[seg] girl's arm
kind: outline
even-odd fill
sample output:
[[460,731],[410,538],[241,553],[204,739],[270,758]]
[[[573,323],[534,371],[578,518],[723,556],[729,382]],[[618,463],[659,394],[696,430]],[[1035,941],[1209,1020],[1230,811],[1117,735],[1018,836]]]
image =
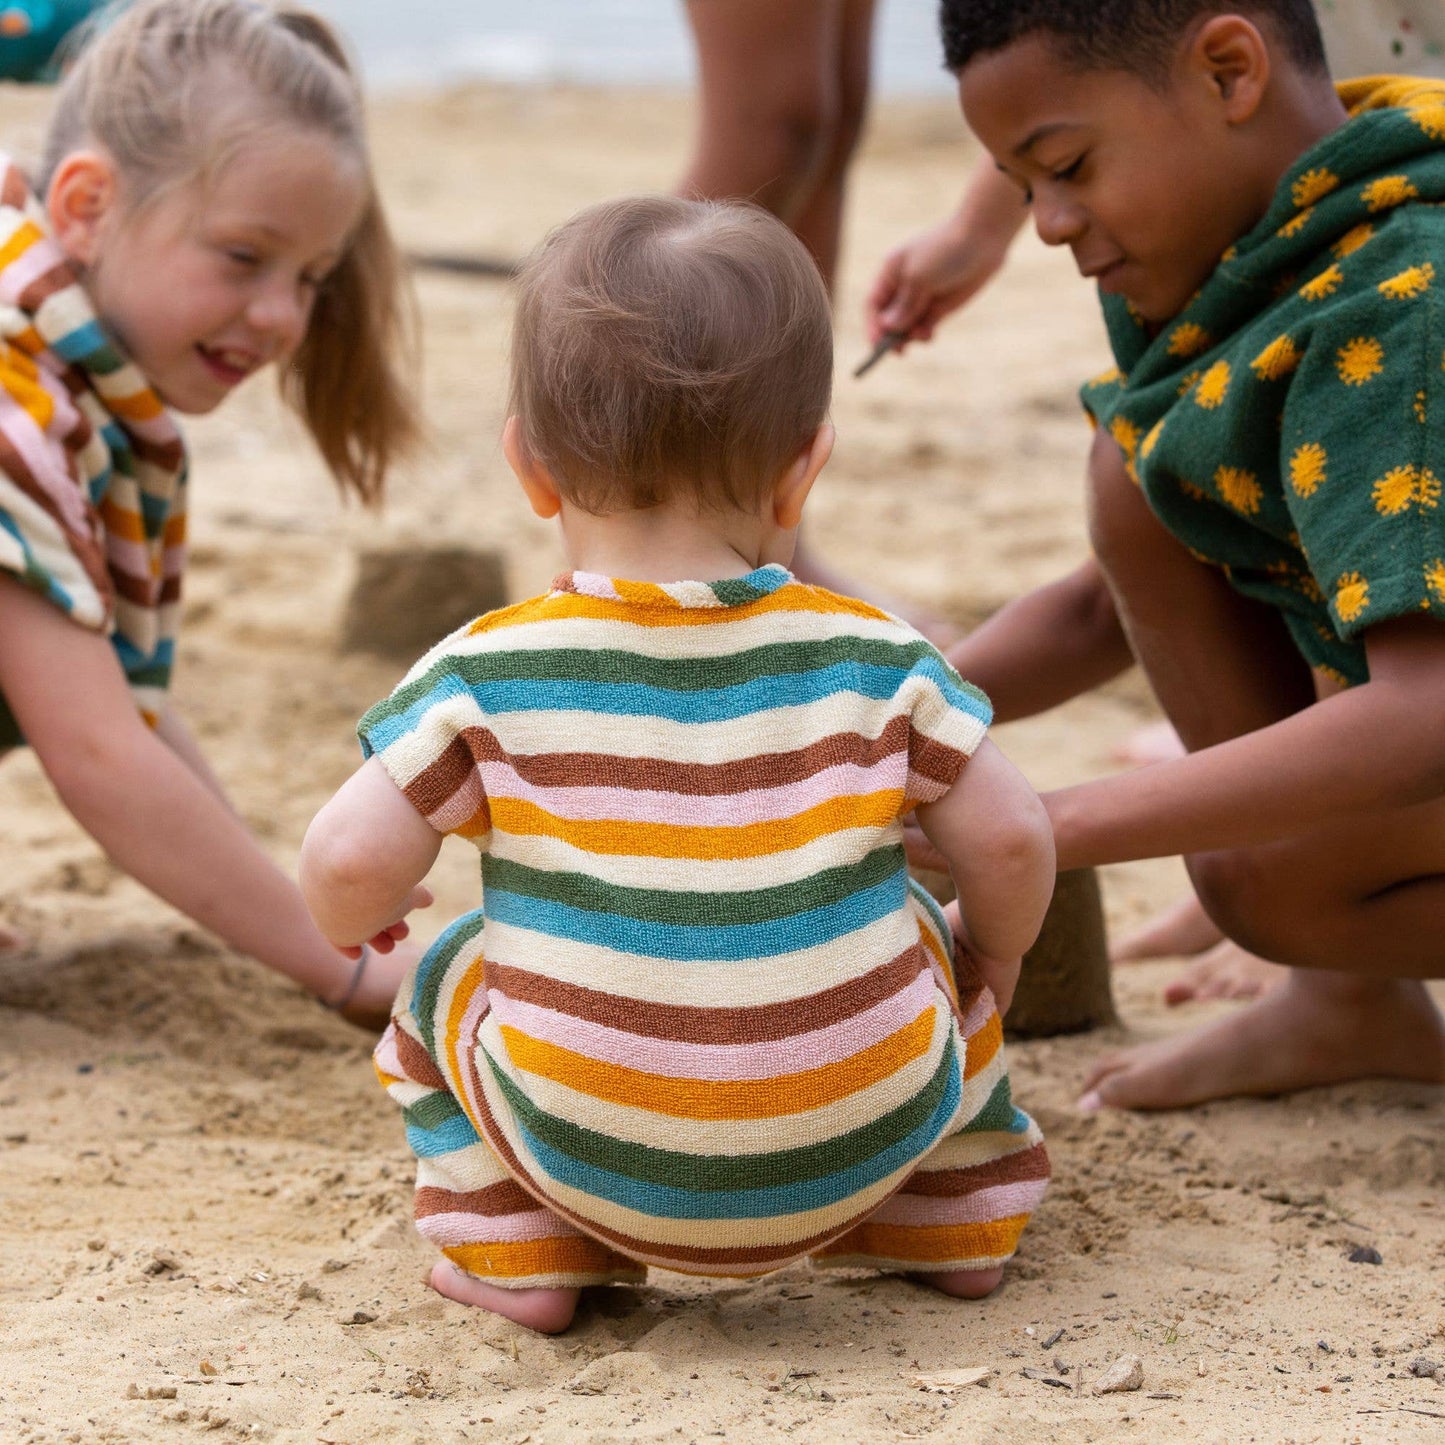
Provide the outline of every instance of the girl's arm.
[[303,842],[299,867],[301,891],[320,930],[339,947],[353,947],[388,927],[418,904],[419,886],[435,862],[443,840],[395,784],[375,756],[362,765],[313,819]]
[[[1049,820],[1038,796],[998,748],[986,739],[967,763],[956,782],[941,799],[915,809],[920,826],[947,863],[956,888],[966,937],[964,943],[983,967],[986,979],[998,994],[997,972],[1006,966],[1016,980],[1018,960],[1036,939],[1056,881],[1054,847]],[[1007,997],[999,996],[1000,1010],[1007,1007]],[[1012,979],[1005,992],[1012,994]]]
[[0,689],[65,806],[117,864],[151,890],[238,949],[279,970],[324,1000],[344,996],[355,969],[316,929],[295,886],[267,857],[236,815],[140,718],[109,639],[76,625],[54,605],[10,576],[0,576]]
[[1061,870],[1135,859],[1251,846],[1300,835],[1347,815],[1413,805],[1445,795],[1445,627],[1435,618],[1413,617],[1380,624],[1365,635],[1371,681],[1327,698],[1265,728],[1172,761],[1049,793],[1043,798],[1054,826]]

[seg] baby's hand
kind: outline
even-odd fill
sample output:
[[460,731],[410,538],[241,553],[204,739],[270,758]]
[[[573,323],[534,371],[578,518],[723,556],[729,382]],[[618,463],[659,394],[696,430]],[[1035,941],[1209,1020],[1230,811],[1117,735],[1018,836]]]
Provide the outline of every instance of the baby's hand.
[[364,946],[368,946],[377,953],[390,953],[398,942],[406,938],[411,930],[405,916],[412,911],[430,906],[434,899],[432,892],[422,884],[413,888],[402,909],[402,916],[370,938],[365,944],[341,948],[341,952],[348,957],[359,960]]
[[1001,1017],[1005,1016],[1011,1004],[1021,972],[1022,958],[996,959],[984,954],[973,945],[964,926],[958,902],[954,901],[945,906],[944,915],[953,933],[955,946],[965,952],[980,978],[993,994],[997,1011]]

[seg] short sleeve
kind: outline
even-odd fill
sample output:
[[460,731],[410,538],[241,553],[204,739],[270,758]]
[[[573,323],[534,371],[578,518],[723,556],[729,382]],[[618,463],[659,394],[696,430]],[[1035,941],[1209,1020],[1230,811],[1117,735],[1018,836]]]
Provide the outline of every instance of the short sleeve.
[[992,718],[992,707],[984,692],[964,681],[938,651],[930,648],[915,662],[901,691],[909,707],[910,725],[906,808],[939,800],[953,786],[968,760],[983,741]]
[[1445,225],[1401,215],[1393,226],[1351,259],[1368,263],[1339,305],[1320,316],[1286,400],[1281,423],[1282,491],[1303,552],[1339,636],[1353,640],[1378,622],[1427,611],[1445,618],[1445,512],[1441,506],[1445,410],[1445,279],[1431,259],[1445,257]]
[[377,758],[395,784],[438,833],[455,834],[484,847],[491,831],[490,810],[480,766],[490,735],[483,712],[459,665],[459,660],[444,643],[421,660],[391,694],[366,712],[357,728],[364,756]]

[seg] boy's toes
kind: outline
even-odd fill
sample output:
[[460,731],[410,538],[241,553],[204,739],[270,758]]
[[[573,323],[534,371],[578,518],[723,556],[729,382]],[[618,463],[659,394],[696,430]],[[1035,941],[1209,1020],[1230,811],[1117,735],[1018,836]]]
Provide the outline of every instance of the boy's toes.
[[1173,1006],[1192,1001],[1237,1000],[1254,999],[1284,982],[1289,969],[1252,954],[1233,943],[1226,941],[1186,968],[1166,988],[1163,996],[1166,1004]]

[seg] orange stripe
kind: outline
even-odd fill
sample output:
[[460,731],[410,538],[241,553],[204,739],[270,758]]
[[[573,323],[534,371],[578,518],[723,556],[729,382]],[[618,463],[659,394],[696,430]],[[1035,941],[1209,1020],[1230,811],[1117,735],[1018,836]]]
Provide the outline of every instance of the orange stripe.
[[491,802],[492,819],[499,830],[516,835],[549,836],[591,853],[620,856],[715,860],[759,857],[798,848],[830,834],[853,828],[884,827],[898,818],[902,800],[900,789],[887,789],[868,794],[829,799],[788,818],[742,825],[702,826],[616,820],[577,820],[562,818],[524,799],[494,798]]
[[0,246],[0,269],[6,268],[44,237],[34,222],[27,220],[21,224],[4,244]]
[[984,1026],[966,1040],[964,1077],[966,1081],[981,1073],[993,1060],[1003,1043],[1002,1025],[999,1015],[995,1010]]
[[108,496],[103,500],[99,511],[108,531],[124,540],[143,545],[147,540],[142,519],[137,512],[121,505]]
[[442,1253],[470,1274],[498,1279],[522,1279],[535,1276],[562,1273],[596,1274],[609,1272],[618,1268],[618,1258],[611,1250],[587,1237],[566,1235],[531,1241],[469,1244],[445,1248]]
[[804,598],[790,597],[787,587],[742,606],[688,608],[670,602],[644,613],[621,602],[574,594],[561,594],[545,598],[545,614],[539,612],[540,602],[521,604],[478,619],[469,630],[470,635],[497,630],[534,620],[563,618],[614,621],[621,619],[633,625],[664,627],[693,627],[734,622],[741,617],[768,613],[829,614],[889,621],[889,614],[856,600],[832,596],[819,590],[810,590]]
[[927,1051],[935,1029],[935,1009],[931,1004],[911,1023],[848,1058],[797,1073],[746,1081],[720,1081],[675,1078],[603,1062],[524,1034],[513,1026],[503,1025],[500,1030],[511,1062],[520,1070],[547,1078],[599,1099],[672,1117],[710,1120],[774,1118],[824,1107],[889,1077]]
[[904,1226],[865,1222],[819,1252],[817,1256],[865,1254],[884,1259],[939,1265],[974,1259],[996,1259],[1012,1255],[1030,1216],[1026,1214],[986,1222],[936,1226]]
[[134,421],[147,421],[159,416],[163,409],[161,403],[152,391],[146,389],[123,397],[104,396],[105,403],[109,410],[119,417]]

